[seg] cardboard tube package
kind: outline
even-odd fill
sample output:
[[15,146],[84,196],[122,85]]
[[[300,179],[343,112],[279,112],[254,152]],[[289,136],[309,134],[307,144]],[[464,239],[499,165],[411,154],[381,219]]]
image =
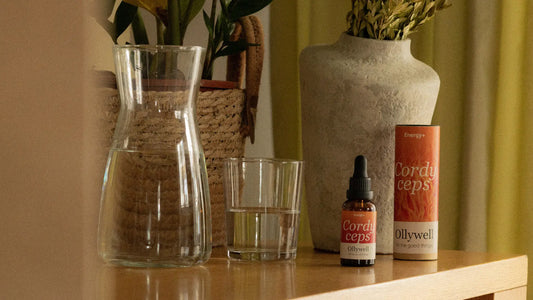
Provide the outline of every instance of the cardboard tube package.
[[395,176],[394,211],[394,239],[393,254],[395,259],[418,260],[436,260],[438,255],[438,211],[439,177],[440,127],[425,125],[397,125],[395,132],[395,164],[394,168]]

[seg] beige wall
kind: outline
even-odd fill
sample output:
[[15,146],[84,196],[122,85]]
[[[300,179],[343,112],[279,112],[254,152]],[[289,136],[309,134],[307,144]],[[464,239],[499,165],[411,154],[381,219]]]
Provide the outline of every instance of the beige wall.
[[82,150],[83,91],[82,64],[84,54],[82,32],[82,3],[78,1],[65,1],[51,0],[46,2],[28,1],[3,1],[0,13],[0,137],[0,299],[79,299],[81,294],[81,275],[83,247],[82,222]]

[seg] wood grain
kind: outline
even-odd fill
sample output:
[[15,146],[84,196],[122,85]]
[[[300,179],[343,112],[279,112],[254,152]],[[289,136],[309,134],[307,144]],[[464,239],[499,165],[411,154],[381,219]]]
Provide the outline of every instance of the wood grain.
[[100,276],[99,299],[142,299],[147,295],[158,295],[161,299],[191,296],[206,299],[406,299],[465,299],[487,295],[483,299],[526,299],[525,287],[527,280],[527,257],[499,254],[477,253],[457,251],[440,251],[438,261],[406,261],[394,260],[391,255],[379,255],[373,267],[341,267],[338,254],[318,252],[307,248],[299,249],[298,258],[293,262],[255,263],[231,262],[225,258],[223,248],[215,248],[215,253],[205,266],[193,268],[175,269],[136,269],[102,266]]

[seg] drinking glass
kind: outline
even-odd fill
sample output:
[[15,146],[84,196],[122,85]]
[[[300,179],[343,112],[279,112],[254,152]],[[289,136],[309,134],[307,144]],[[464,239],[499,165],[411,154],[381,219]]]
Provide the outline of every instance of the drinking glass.
[[300,209],[303,166],[303,161],[259,158],[232,158],[224,161],[224,189],[226,208],[226,237],[228,257],[233,260],[267,261],[272,260],[290,260],[296,258]]

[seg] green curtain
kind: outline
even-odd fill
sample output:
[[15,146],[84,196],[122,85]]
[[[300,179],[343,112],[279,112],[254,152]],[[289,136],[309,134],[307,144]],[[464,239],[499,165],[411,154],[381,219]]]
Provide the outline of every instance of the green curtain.
[[[533,0],[455,0],[450,8],[439,12],[435,20],[425,25],[421,31],[411,36],[413,55],[434,68],[441,78],[441,86],[433,123],[441,125],[440,218],[439,246],[443,249],[521,253],[533,253],[533,232],[529,231],[533,224],[533,205],[528,204],[533,196],[533,41],[533,21],[527,18],[533,15]],[[293,1],[274,1],[271,7],[271,63],[274,143],[275,155],[279,157],[302,158],[298,74],[298,55],[305,46],[322,43],[333,43],[346,28],[345,17],[351,5],[351,0],[320,1],[297,0]],[[299,242],[307,245],[311,243],[307,216],[304,207]]]
[[[333,43],[345,29],[345,17],[350,6],[350,2],[343,0],[326,1],[292,0],[290,1],[273,1],[271,8],[271,26],[270,30],[271,48],[271,70],[272,118],[274,137],[274,151],[276,157],[285,158],[302,159],[300,102],[299,97],[298,54],[308,45],[320,43]],[[312,244],[307,213],[307,206],[304,195],[301,211],[302,210],[299,237],[299,245],[308,246]]]

